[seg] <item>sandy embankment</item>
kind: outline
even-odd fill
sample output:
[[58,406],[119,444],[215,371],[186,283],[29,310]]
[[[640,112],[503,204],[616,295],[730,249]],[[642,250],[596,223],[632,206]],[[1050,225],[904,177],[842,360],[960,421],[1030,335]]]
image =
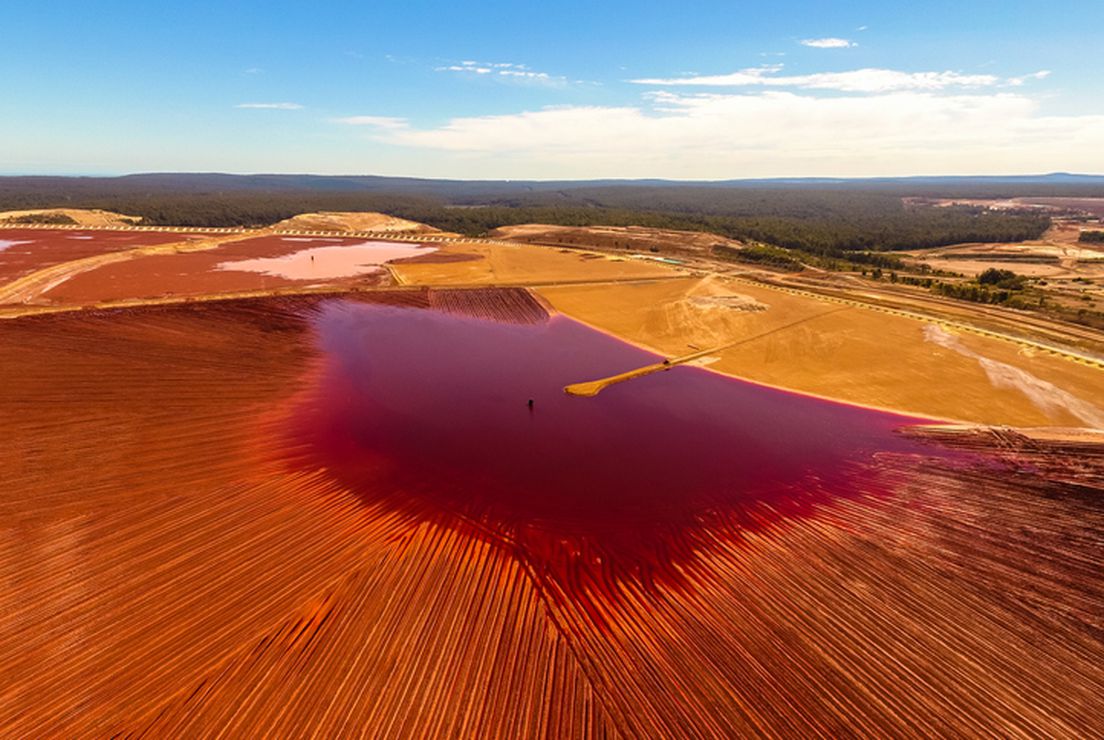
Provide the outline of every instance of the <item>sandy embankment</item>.
[[[933,334],[932,323],[768,288],[719,278],[689,278],[647,284],[544,287],[539,292],[556,310],[673,359],[701,353],[711,370],[761,383],[836,400],[934,418],[985,424],[1030,427],[1095,427],[1104,412],[1098,400],[1104,375],[1099,368],[1041,352],[1028,346],[949,328]],[[767,310],[727,308],[715,298],[725,293],[744,297]]]
[[300,214],[272,225],[273,230],[288,230],[354,232],[366,231],[400,233],[442,233],[436,229],[425,224],[375,212],[319,212]]
[[122,227],[136,225],[141,221],[141,217],[132,216],[99,209],[83,209],[53,208],[49,209],[17,210],[13,211],[0,212],[0,225],[11,223],[18,223],[19,219],[30,217],[64,217],[70,219],[74,225],[102,227],[109,226]]
[[[399,261],[392,267],[405,283],[436,286],[459,285],[537,285],[562,282],[586,282],[613,280],[660,279],[679,277],[679,273],[666,266],[650,261],[613,257],[596,252],[517,245],[508,245],[458,241],[440,245],[442,249],[429,261]],[[449,260],[449,255],[463,255],[462,259]]]

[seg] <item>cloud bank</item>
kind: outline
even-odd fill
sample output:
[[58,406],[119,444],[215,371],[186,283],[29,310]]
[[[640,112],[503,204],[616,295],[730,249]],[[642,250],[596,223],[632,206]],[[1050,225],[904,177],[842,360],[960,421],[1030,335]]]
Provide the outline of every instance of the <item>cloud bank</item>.
[[1104,170],[1104,115],[1043,116],[1035,100],[1006,90],[938,92],[953,83],[939,76],[930,84],[859,85],[864,94],[821,96],[791,91],[765,90],[741,93],[649,93],[639,106],[560,106],[500,115],[457,117],[438,127],[418,128],[400,119],[366,116],[341,119],[344,124],[366,126],[370,138],[385,145],[420,151],[449,172],[461,167],[473,177],[526,177],[537,171],[546,177],[661,177],[703,179],[786,176],[883,176],[907,174],[961,174]]
[[908,72],[890,69],[868,68],[839,72],[827,72],[799,75],[782,75],[782,65],[772,65],[739,70],[730,74],[689,76],[672,78],[647,78],[630,80],[633,84],[670,87],[685,86],[729,87],[790,87],[803,89],[863,93],[883,93],[899,91],[937,91],[952,88],[977,88],[1007,85],[1018,86],[1030,79],[1042,79],[1050,73],[1042,71],[1021,77],[1005,78],[987,74],[967,74],[951,71]]

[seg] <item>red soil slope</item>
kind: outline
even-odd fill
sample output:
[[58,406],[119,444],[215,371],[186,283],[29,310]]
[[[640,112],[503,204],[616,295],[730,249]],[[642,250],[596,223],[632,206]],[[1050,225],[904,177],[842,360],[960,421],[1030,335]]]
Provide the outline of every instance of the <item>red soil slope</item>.
[[590,400],[562,396],[561,385],[655,358],[558,316],[548,320],[527,292],[419,290],[347,300],[269,299],[24,318],[0,323],[0,413],[9,443],[0,447],[0,509],[9,535],[0,540],[0,666],[0,736],[287,734],[481,737],[986,734],[1094,735],[1104,714],[1104,590],[1099,571],[1104,528],[1104,449],[1094,444],[1035,443],[1019,437],[893,431],[908,420],[766,390],[686,367],[621,384]]

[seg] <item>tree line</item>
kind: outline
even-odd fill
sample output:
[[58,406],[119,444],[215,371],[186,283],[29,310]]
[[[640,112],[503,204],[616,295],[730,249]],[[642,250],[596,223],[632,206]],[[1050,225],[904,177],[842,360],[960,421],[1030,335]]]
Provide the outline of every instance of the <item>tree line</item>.
[[481,202],[467,204],[468,196],[451,199],[399,192],[248,190],[178,192],[121,187],[104,193],[91,189],[51,191],[47,186],[22,190],[0,185],[0,210],[55,207],[100,208],[140,217],[145,224],[205,227],[264,226],[307,211],[377,211],[422,222],[443,230],[476,237],[498,227],[526,223],[544,223],[569,226],[638,226],[713,232],[740,241],[762,243],[824,257],[864,260],[856,254],[933,247],[966,242],[1020,241],[1039,237],[1049,226],[1049,219],[1042,214],[999,213],[966,207],[906,206],[898,196],[875,192],[696,187],[597,187],[490,197]]

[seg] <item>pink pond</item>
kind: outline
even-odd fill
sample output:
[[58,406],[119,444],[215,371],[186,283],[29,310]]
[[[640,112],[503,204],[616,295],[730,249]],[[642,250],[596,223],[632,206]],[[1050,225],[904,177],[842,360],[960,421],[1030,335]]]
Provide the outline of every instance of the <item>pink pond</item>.
[[560,315],[535,324],[511,324],[417,309],[337,301],[324,302],[313,320],[322,362],[288,412],[287,461],[292,468],[326,474],[373,506],[383,505],[419,520],[458,529],[501,546],[566,592],[617,594],[623,581],[678,587],[706,551],[792,517],[811,516],[840,497],[877,496],[883,492],[874,459],[881,452],[933,454],[931,449],[894,432],[922,420],[833,403],[771,389],[685,366],[618,384],[589,399],[565,395],[563,386],[654,363],[658,358]]
[[[417,244],[368,241],[344,246],[322,246],[299,250],[287,255],[221,262],[216,269],[253,272],[294,280],[325,280],[381,272],[381,265],[394,260],[422,255],[437,251],[432,247],[427,247]],[[284,241],[309,241],[288,239]]]

